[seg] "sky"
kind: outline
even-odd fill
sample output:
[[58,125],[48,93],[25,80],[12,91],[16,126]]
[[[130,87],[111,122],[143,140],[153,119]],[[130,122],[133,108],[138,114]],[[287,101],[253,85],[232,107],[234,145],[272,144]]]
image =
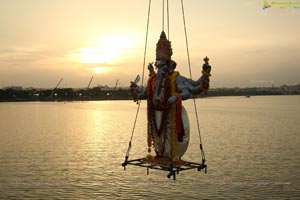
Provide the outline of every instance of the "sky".
[[[103,85],[114,86],[119,79],[119,86],[126,87],[138,74],[142,75],[149,0],[0,0],[0,87],[17,86],[43,88],[54,88],[60,78],[64,79],[60,87],[82,88],[87,86],[92,76],[94,77],[91,86]],[[300,83],[300,8],[290,7],[280,7],[275,5],[263,10],[263,0],[184,0],[185,15],[192,74],[192,79],[198,79],[201,75],[201,71],[204,57],[208,55],[212,68],[211,87],[251,87],[293,85]],[[167,33],[172,44],[173,54],[172,59],[177,62],[177,70],[183,75],[189,77],[189,70],[180,0],[169,0],[169,33],[167,27],[167,21],[165,15],[164,29]],[[163,0],[152,0],[151,6],[146,57],[146,64],[155,61],[155,47],[162,29],[162,10]],[[145,80],[148,75],[146,65]],[[272,2],[287,2],[281,0]]]

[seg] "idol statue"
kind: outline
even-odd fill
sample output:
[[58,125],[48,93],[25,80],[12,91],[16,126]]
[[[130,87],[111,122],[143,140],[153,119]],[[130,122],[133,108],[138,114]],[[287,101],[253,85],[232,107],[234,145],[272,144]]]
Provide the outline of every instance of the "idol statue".
[[[175,71],[177,63],[171,59],[172,53],[171,43],[166,37],[165,33],[163,31],[156,46],[156,55],[155,70],[152,63],[148,65],[149,77],[146,88],[137,86],[136,82],[131,82],[130,91],[135,102],[141,99],[147,99],[147,140],[149,156],[147,157],[153,157],[153,159],[165,158],[175,160],[181,160],[188,147],[190,135],[190,128],[188,115],[185,109],[182,105],[182,100],[186,100],[197,94],[204,92],[206,94],[209,88],[210,75],[211,67],[208,62],[209,58],[205,56],[202,71],[202,76],[197,80],[192,80],[183,76],[177,71]],[[151,148],[155,153],[154,157],[151,154]]]

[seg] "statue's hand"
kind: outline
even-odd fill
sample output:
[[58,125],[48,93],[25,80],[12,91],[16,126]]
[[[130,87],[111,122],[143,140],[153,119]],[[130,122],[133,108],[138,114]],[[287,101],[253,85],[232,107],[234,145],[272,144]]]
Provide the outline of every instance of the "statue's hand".
[[136,83],[135,82],[131,82],[130,89],[130,93],[132,96],[135,103],[138,99],[137,88],[138,87]]
[[131,80],[130,91],[136,90],[137,86],[138,87],[136,83],[132,81]]
[[208,64],[204,64],[203,67],[203,71],[204,71],[208,74],[210,74],[211,70],[211,66]]
[[209,60],[207,57],[203,60],[207,63],[203,64],[202,70],[203,68],[202,72],[203,76],[200,78],[202,79],[200,83],[200,87],[203,92],[204,90],[204,92],[206,95],[209,88],[210,77],[209,79],[210,75],[211,77],[210,71],[211,73],[211,67],[208,63],[208,59]]
[[200,86],[201,90],[203,90],[206,95],[209,88],[209,84],[210,80],[209,76],[203,75],[201,79]]
[[153,63],[149,63],[148,67],[149,73],[150,74],[154,73],[154,70]]
[[171,96],[168,100],[167,103],[170,104],[176,103],[178,101],[178,97],[174,95],[175,96]]
[[204,76],[203,79],[203,88],[207,90],[209,89],[209,85],[210,79],[208,76]]

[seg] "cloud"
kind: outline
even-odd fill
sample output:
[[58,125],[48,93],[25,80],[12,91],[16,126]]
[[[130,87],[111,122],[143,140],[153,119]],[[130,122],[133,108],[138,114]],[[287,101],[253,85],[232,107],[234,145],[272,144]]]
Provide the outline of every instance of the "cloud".
[[23,66],[27,69],[34,69],[41,68],[52,65],[53,67],[58,66],[58,61],[62,61],[66,59],[64,55],[66,54],[65,50],[56,50],[38,47],[26,48],[28,47],[14,47],[10,48],[0,48],[0,70],[13,70],[8,68],[15,68],[15,70],[18,70],[18,67]]
[[4,49],[0,49],[0,61],[1,63],[5,63],[7,64],[12,63],[16,64],[16,63],[20,64],[24,64],[29,63],[40,60],[45,58],[46,56],[44,52],[38,51],[36,49],[22,48],[6,48]]

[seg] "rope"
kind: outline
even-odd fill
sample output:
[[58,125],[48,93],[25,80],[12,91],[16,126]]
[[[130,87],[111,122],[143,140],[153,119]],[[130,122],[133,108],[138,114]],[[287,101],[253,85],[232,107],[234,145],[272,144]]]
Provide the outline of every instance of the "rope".
[[[165,0],[163,0],[162,3],[163,3],[162,8],[162,31],[164,31],[165,25]],[[168,36],[168,40],[170,40],[169,33],[170,33],[169,26],[169,0],[166,1],[167,7],[167,26]]]
[[146,29],[145,44],[144,52],[143,63],[142,79],[142,85],[143,87],[144,79],[145,67],[146,61],[147,45],[148,39],[149,25],[151,6],[151,0],[149,0],[148,12],[147,19],[147,25]]
[[[145,65],[146,61],[147,47],[149,24],[151,5],[151,0],[149,0],[148,13],[147,18],[147,22],[146,35],[145,42],[144,55],[143,62],[142,79],[142,87],[144,82]],[[133,137],[133,136],[135,129],[138,116],[139,110],[140,110],[141,100],[138,101],[138,106],[136,114],[132,131],[131,136],[129,143],[129,145],[126,153],[125,162],[122,164],[126,164],[127,160],[128,160],[129,154],[131,148],[131,144]]]
[[[192,76],[191,67],[190,58],[188,42],[187,32],[186,25],[185,15],[184,8],[183,0],[181,0],[182,14],[183,18],[184,30],[185,34],[186,48],[187,52],[188,62],[190,77],[192,80]],[[199,137],[200,145],[201,154],[202,158],[202,162],[205,162],[205,156],[203,147],[202,143],[200,127],[198,114],[197,111],[196,101],[193,95],[193,100],[195,112],[197,124]]]
[[163,3],[162,8],[162,31],[164,31],[164,7],[165,3],[164,0],[161,2]]
[[170,37],[169,32],[170,34],[169,25],[169,0],[167,0],[167,21],[168,35],[168,39],[170,42]]

